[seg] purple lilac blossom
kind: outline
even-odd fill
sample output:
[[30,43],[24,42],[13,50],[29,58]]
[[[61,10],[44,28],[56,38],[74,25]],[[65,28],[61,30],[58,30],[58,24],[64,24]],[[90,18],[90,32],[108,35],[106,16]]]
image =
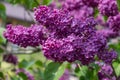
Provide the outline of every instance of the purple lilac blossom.
[[111,66],[112,65],[104,64],[105,65],[101,66],[101,68],[98,73],[98,76],[99,80],[116,80],[115,76],[113,76],[113,70]]
[[51,9],[57,8],[57,2],[53,1],[51,1],[53,2],[49,4],[48,7],[53,8]]
[[[80,23],[82,22],[80,22],[75,19],[73,20],[71,26],[69,27],[73,28],[70,30],[72,30],[72,34],[73,34],[75,35],[71,35],[66,38],[60,39],[61,40],[57,39],[51,38],[47,40],[43,46],[43,51],[45,56],[49,59],[51,59],[55,61],[61,62],[65,61],[72,62],[76,60],[80,60],[83,64],[88,64],[90,62],[94,61],[95,49],[100,48],[99,45],[98,47],[94,47],[96,45],[100,43],[97,43],[92,45],[90,46],[91,49],[91,47],[92,46],[94,48],[90,51],[92,52],[87,51],[88,47],[89,44],[85,44],[88,43],[92,43],[91,41],[94,39],[87,40],[92,36],[94,36],[95,32],[95,27],[96,23],[93,18],[89,18],[87,19],[85,20],[87,21]],[[100,44],[102,45],[101,42]],[[99,39],[98,40],[99,42]],[[87,46],[87,49],[86,48]],[[93,50],[93,53],[92,51]],[[82,57],[79,57],[80,56]]]
[[63,4],[63,8],[64,8],[70,11],[77,10],[78,10],[82,7],[83,7],[84,4],[83,4],[82,0],[65,0]]
[[113,50],[107,51],[109,50],[105,50],[101,52],[101,50],[98,55],[99,59],[104,61],[105,63],[110,64],[111,64],[113,60],[117,58],[117,53]]
[[33,46],[33,47],[38,46],[43,43],[46,38],[44,27],[36,25],[31,25],[31,27],[27,28],[21,25],[14,26],[12,25],[7,25],[7,29],[4,33],[5,38],[11,42],[18,45],[22,47]]
[[16,72],[16,74],[23,73],[26,75],[27,79],[28,80],[35,80],[33,75],[29,72],[24,69],[17,69]]
[[92,17],[94,13],[94,11],[92,7],[85,6],[77,10],[73,10],[69,13],[71,13],[71,15],[75,16],[73,17],[79,19],[83,21],[87,18]]
[[72,45],[72,41],[75,39],[73,38],[74,39],[70,38],[71,39],[67,38],[69,39],[58,40],[53,38],[49,38],[51,39],[46,40],[45,44],[42,46],[43,51],[45,56],[49,59],[60,62],[67,61],[72,62],[76,60],[75,53],[74,55],[74,50]]
[[17,65],[18,61],[18,60],[17,56],[16,56],[12,54],[6,54],[4,55],[3,56],[3,61],[14,64],[15,65]]
[[95,34],[95,27],[97,23],[96,22],[94,19],[95,18],[89,17],[91,18],[87,18],[84,22],[78,19],[73,19],[70,27],[71,27],[71,32],[75,34],[77,36],[81,36],[86,37],[86,38],[91,36],[91,35]]
[[99,0],[82,0],[82,1],[84,4],[85,5],[93,7],[97,7],[99,2]]
[[[80,19],[79,21],[78,19],[79,22],[75,22],[76,20],[72,18],[68,11],[66,13],[66,10],[52,10],[48,7],[44,6],[41,6],[35,9],[35,15],[36,21],[37,21],[41,24],[45,26],[46,26],[47,29],[51,32],[53,32],[50,34],[54,34],[52,35],[60,38],[61,38],[69,36],[71,33],[74,33],[74,31],[71,31],[71,26],[72,28],[76,27],[75,23],[76,24],[77,23],[77,27],[81,26],[81,28],[85,29],[86,28],[90,29],[88,28],[91,27],[89,28],[93,27],[95,27],[90,24],[90,26],[87,24],[86,24],[87,22],[82,23],[82,25],[83,26],[79,25]],[[89,18],[91,19],[91,22],[94,22],[94,19]]]
[[108,29],[102,29],[104,30],[99,30],[98,29],[97,34],[100,34],[104,36],[108,39],[117,37],[118,35],[118,33],[113,31],[114,30]]
[[[70,23],[72,19],[72,18],[69,13],[69,11],[65,10],[52,9],[46,6],[39,6],[39,7],[34,9],[35,17],[36,21],[43,25],[45,25],[48,29],[50,26],[51,30],[54,29],[56,30],[56,28],[59,29],[59,28],[63,28],[63,30],[65,26],[66,27],[68,25],[70,25]],[[53,29],[52,27],[53,25]]]
[[117,14],[119,15],[109,17],[107,21],[108,24],[110,29],[114,31],[115,32],[119,32],[120,30],[120,14]]
[[35,18],[38,23],[43,25],[47,27],[45,28],[47,28],[49,32],[54,32],[52,34],[56,35],[56,37],[61,38],[66,37],[70,34],[69,31],[70,26],[69,25],[71,24],[72,18],[67,10],[64,10],[52,9],[46,6],[40,6],[37,8],[35,8],[34,12],[35,10]]
[[118,14],[118,9],[116,0],[100,0],[99,3],[99,4],[98,8],[101,14],[105,16],[109,16],[107,17],[111,16],[114,16]]
[[[63,8],[64,8],[70,11],[71,15],[75,17],[76,18],[83,20],[84,20],[89,17],[93,16],[94,12],[93,8],[91,7],[86,6],[88,5],[84,5],[82,0],[65,0],[64,5],[63,3]],[[88,2],[88,1],[87,0],[87,2]]]
[[108,25],[104,19],[104,18],[105,17],[100,14],[98,14],[98,15],[95,19],[98,24],[103,27],[108,27]]

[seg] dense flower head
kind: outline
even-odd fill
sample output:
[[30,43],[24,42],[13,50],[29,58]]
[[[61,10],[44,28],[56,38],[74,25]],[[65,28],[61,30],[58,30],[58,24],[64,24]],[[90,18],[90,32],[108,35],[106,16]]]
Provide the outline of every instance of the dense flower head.
[[16,69],[16,74],[22,73],[26,75],[27,79],[28,80],[35,80],[33,75],[29,72],[27,70],[20,68],[22,69]]
[[94,12],[93,8],[92,7],[84,6],[83,7],[79,8],[81,9],[73,10],[70,12],[71,14],[72,15],[76,18],[83,20],[83,21],[87,18],[93,16]]
[[93,7],[97,7],[99,2],[99,0],[82,0],[82,1],[85,5]]
[[68,39],[58,40],[53,38],[49,38],[51,39],[46,40],[45,44],[43,46],[43,51],[45,56],[49,59],[60,62],[67,61],[72,62],[76,60],[75,57],[74,50],[72,44],[73,39]]
[[64,29],[65,26],[69,25],[72,19],[72,17],[70,16],[68,11],[66,10],[51,9],[50,7],[44,6],[39,6],[39,7],[34,9],[35,17],[36,21],[41,24],[46,26],[48,29],[50,26],[51,30],[54,29],[56,30],[57,27],[58,29],[62,27]]
[[115,76],[113,76],[113,70],[111,66],[112,65],[104,64],[105,65],[101,66],[101,68],[98,73],[98,76],[99,80],[116,80]]
[[120,14],[117,14],[119,15],[109,17],[107,22],[109,26],[109,28],[115,32],[119,32],[120,30]]
[[[45,44],[41,47],[44,47],[42,48],[45,56],[49,59],[56,61],[61,62],[65,61],[72,62],[76,60],[79,60],[85,64],[89,62],[88,61],[85,63],[86,59],[88,59],[88,56],[85,56],[84,49],[85,49],[84,44],[82,40],[82,38],[74,36],[75,35],[70,35],[72,36],[68,36],[68,38],[65,38],[61,40],[55,39],[50,39],[46,40]],[[89,54],[89,55],[93,55],[91,54],[93,53]]]
[[27,28],[21,25],[14,26],[10,24],[11,25],[7,25],[7,29],[4,33],[5,38],[11,42],[18,45],[22,47],[33,46],[33,47],[38,46],[44,42],[44,41],[47,37],[45,34],[45,32],[44,27],[36,25],[31,25],[31,27]]
[[95,29],[96,24],[97,24],[95,20],[93,20],[95,19],[91,17],[89,18],[88,18],[84,21],[82,21],[78,19],[73,19],[70,27],[71,27],[71,33],[73,33],[77,36],[89,37],[94,34],[96,30]]
[[99,4],[98,8],[101,14],[107,16],[114,16],[118,14],[118,9],[116,0],[100,0],[99,3]]
[[118,33],[113,31],[114,30],[108,29],[102,29],[104,30],[99,30],[98,29],[97,34],[100,34],[109,39],[110,38],[114,38],[118,36]]
[[18,63],[18,59],[17,56],[16,56],[12,54],[7,54],[3,55],[3,61],[5,61],[9,63],[11,63],[15,65]]
[[106,38],[102,35],[96,34],[92,36],[87,40],[86,45],[86,51],[92,52],[91,51],[93,52],[91,53],[98,53],[99,55],[100,50],[104,50],[102,49],[106,48],[107,42]]
[[113,59],[116,59],[117,57],[117,53],[113,50],[107,51],[109,50],[105,50],[101,52],[99,53],[101,54],[98,54],[99,59],[103,60],[105,63],[110,64],[112,63]]
[[78,10],[82,7],[83,7],[84,4],[83,4],[82,0],[65,0],[63,6],[63,8],[65,8],[69,10],[69,11],[74,10]]
[[38,23],[43,25],[47,27],[45,28],[47,28],[49,32],[54,32],[51,34],[57,35],[55,36],[60,35],[57,37],[63,37],[63,34],[61,33],[65,33],[64,36],[68,36],[69,34],[69,30],[70,26],[69,25],[71,24],[72,18],[67,10],[64,10],[52,9],[46,6],[39,6],[39,7],[35,9],[35,18]]
[[106,39],[104,39],[104,37],[96,35],[92,36],[90,37],[92,38],[87,38],[83,36],[79,36],[71,35],[66,38],[60,39],[54,39],[54,38],[46,40],[45,44],[42,46],[43,48],[44,55],[49,59],[56,61],[61,62],[65,61],[72,62],[76,60],[80,60],[82,64],[89,64],[89,63],[94,61],[94,56],[98,54],[97,53],[99,54],[99,51],[106,46]]

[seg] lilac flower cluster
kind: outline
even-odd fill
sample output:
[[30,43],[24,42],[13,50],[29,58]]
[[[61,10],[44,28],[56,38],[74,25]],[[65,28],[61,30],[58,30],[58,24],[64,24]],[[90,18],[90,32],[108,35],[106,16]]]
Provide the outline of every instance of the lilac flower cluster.
[[99,2],[99,0],[65,0],[63,6],[64,7],[68,9],[69,10],[74,10],[77,9],[75,10],[79,9],[84,6],[95,7],[97,7]]
[[82,0],[82,1],[85,5],[93,7],[97,7],[99,2],[99,0]]
[[108,29],[102,29],[104,30],[99,30],[98,29],[97,34],[101,34],[102,35],[108,39],[110,38],[114,38],[118,36],[118,33],[113,31],[114,30]]
[[16,74],[22,73],[26,75],[27,79],[28,80],[35,80],[33,75],[29,72],[24,69],[17,69],[16,72]]
[[35,47],[36,46],[42,45],[42,49],[44,54],[47,58],[52,60],[55,61],[62,62],[66,61],[71,62],[78,60],[82,62],[81,63],[85,65],[95,61],[95,56],[96,56],[101,60],[105,61],[107,63],[111,63],[113,59],[117,58],[116,57],[116,53],[113,51],[114,52],[109,52],[109,50],[107,46],[107,40],[105,36],[102,35],[104,34],[98,34],[96,29],[95,27],[97,24],[94,18],[90,17],[83,20],[79,19],[80,18],[77,19],[70,14],[68,10],[63,9],[57,10],[59,9],[53,9],[49,7],[45,6],[40,6],[34,9],[35,14],[35,18],[38,24],[39,25],[32,25],[31,27],[27,28],[24,27],[19,25],[14,27],[14,25],[12,28],[12,25],[8,25],[8,27],[4,34],[4,35],[6,38],[8,40],[13,43],[23,47],[31,46]]
[[98,57],[106,63],[109,64],[113,61],[112,60],[117,58],[117,53],[116,52],[112,50],[108,51],[109,50],[105,50],[101,52],[98,54]]
[[83,4],[82,0],[65,0],[63,6],[63,8],[65,8],[69,10],[69,11],[73,10],[77,10],[81,8],[84,4]]
[[109,24],[109,28],[115,32],[119,32],[120,30],[120,14],[117,14],[119,15],[109,17],[107,23]]
[[[69,10],[70,14],[76,18],[78,18],[82,20],[84,20],[89,17],[93,16],[94,12],[93,8],[88,6],[89,5],[84,4],[84,2],[87,2],[83,0],[65,0],[62,6],[63,8]],[[92,1],[89,1],[91,0],[87,1],[88,2],[88,3]],[[94,3],[93,0],[92,2]]]
[[18,61],[18,60],[17,56],[16,56],[12,54],[6,54],[4,55],[3,56],[3,61],[14,64],[15,65],[17,65]]
[[71,16],[72,15],[76,18],[80,19],[84,21],[86,18],[91,17],[93,16],[94,12],[93,8],[92,7],[84,6],[76,10],[72,10],[71,12]]
[[49,59],[53,59],[51,60],[62,62],[67,60],[67,61],[71,62],[75,61],[75,57],[74,50],[72,45],[72,41],[74,41],[70,39],[66,40],[68,39],[61,40],[53,39],[48,39],[43,46],[44,55]]
[[102,14],[109,17],[110,16],[114,16],[118,14],[118,9],[116,0],[100,0],[99,3],[98,8],[101,14]]
[[68,11],[66,10],[60,10],[56,9],[50,10],[52,9],[45,6],[41,6],[35,9],[35,18],[37,22],[45,26],[46,26],[46,28],[50,31],[48,32],[52,32],[51,35],[54,34],[52,35],[56,35],[56,37],[61,38],[65,36],[68,36],[69,34],[69,26],[72,20],[72,17],[70,16]]
[[[78,19],[72,17],[68,15],[70,13],[65,13],[64,10],[59,10],[53,9],[55,10],[48,8],[50,7],[43,6],[41,6],[35,9],[35,18],[38,23],[43,25],[46,26],[46,27],[52,36],[50,34],[50,36],[43,45],[43,51],[45,56],[49,59],[60,62],[67,61],[72,62],[76,60],[80,60],[82,63],[83,64],[89,64],[89,63],[94,61],[94,56],[97,55],[101,54],[102,51],[106,50],[107,41],[105,37],[104,36],[100,34],[98,35],[96,32],[95,25],[96,27],[96,21],[92,18],[87,18],[86,20],[82,21]],[[106,63],[107,63],[108,60],[110,62],[117,57],[112,55],[110,56],[112,60],[109,60],[107,57]],[[106,58],[106,56],[102,56],[102,58],[99,56],[97,56],[101,59],[102,59]],[[57,38],[59,37],[57,36],[61,36],[62,33],[62,37]],[[114,55],[117,53],[113,53]]]
[[18,45],[22,47],[33,46],[34,47],[39,45],[43,43],[44,41],[45,39],[46,41],[46,36],[45,32],[44,27],[36,25],[31,25],[31,27],[27,28],[23,26],[19,25],[15,26],[11,25],[7,25],[7,29],[4,33],[5,38],[11,42]]
[[113,70],[111,66],[107,64],[103,64],[105,65],[101,66],[101,68],[98,73],[98,76],[99,80],[116,80],[116,78],[117,77],[113,76]]

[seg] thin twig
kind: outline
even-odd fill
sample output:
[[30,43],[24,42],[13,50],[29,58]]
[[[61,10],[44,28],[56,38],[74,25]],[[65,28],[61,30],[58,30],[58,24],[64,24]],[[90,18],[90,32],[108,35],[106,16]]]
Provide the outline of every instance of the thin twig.
[[113,73],[115,76],[117,80],[117,76],[114,68],[112,64],[111,65],[111,66],[113,70]]

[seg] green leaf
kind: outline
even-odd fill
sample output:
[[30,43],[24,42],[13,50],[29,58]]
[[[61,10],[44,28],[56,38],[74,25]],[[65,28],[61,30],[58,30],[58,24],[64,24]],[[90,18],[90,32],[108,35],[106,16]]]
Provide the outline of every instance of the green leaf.
[[117,0],[118,11],[119,10],[120,12],[120,0]]
[[0,72],[0,80],[3,79],[4,79],[4,75],[3,72]]
[[43,65],[42,61],[38,60],[38,62],[37,60],[35,64],[40,67],[44,66]]
[[22,60],[19,64],[19,68],[28,68],[26,69],[30,68],[33,64],[35,64],[36,61],[29,61],[29,62],[26,60]]
[[6,10],[5,6],[1,3],[0,4],[0,17],[4,20],[6,20]]
[[56,75],[56,73],[61,65],[61,64],[56,62],[53,62],[49,63],[45,69],[44,74],[44,80],[54,80],[54,79]]
[[13,4],[18,4],[19,3],[20,5],[21,1],[22,0],[4,0],[7,2]]
[[17,76],[11,76],[11,80],[19,80],[21,79]]
[[53,0],[43,0],[43,5],[49,5],[52,1]]
[[4,50],[0,48],[0,54],[4,52]]
[[23,79],[21,80],[28,80],[27,76],[22,72],[21,71],[18,75]]
[[106,16],[104,16],[104,21],[107,21],[108,17]]
[[[75,71],[75,75],[80,78],[78,79],[80,80],[94,80],[92,79],[97,80],[98,80],[97,74],[99,69],[97,65],[93,64],[91,64],[91,66],[90,64],[88,68],[88,66],[84,66],[76,67]],[[79,69],[78,70],[78,68],[79,68]]]
[[3,32],[6,30],[2,27],[0,27],[0,43],[5,43],[6,41],[6,40],[3,35]]
[[66,63],[64,63],[57,69],[59,70],[55,73],[55,77],[54,80],[59,80],[59,79],[63,74],[66,68]]
[[94,17],[97,17],[99,13],[99,11],[96,7],[94,10]]
[[120,62],[114,62],[113,65],[114,68],[117,76],[120,76]]

